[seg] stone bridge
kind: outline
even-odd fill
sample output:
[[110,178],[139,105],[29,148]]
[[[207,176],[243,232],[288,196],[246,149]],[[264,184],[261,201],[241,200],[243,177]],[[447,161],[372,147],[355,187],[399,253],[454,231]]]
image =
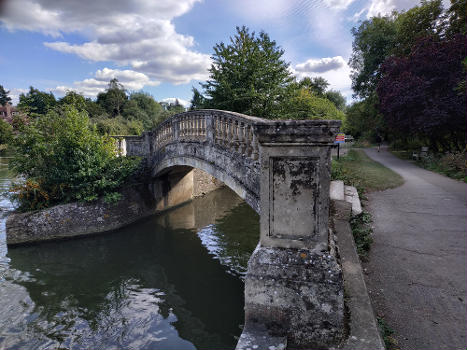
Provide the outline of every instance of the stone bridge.
[[260,215],[260,243],[250,259],[245,285],[245,328],[237,348],[260,346],[258,334],[265,334],[270,341],[266,345],[304,347],[310,346],[322,348],[336,346],[344,335],[342,274],[334,256],[329,253],[329,235],[328,230],[331,148],[341,121],[317,120],[273,121],[220,110],[195,110],[175,115],[162,123],[157,128],[142,135],[119,138],[121,154],[143,156],[151,174],[154,196],[160,197],[171,188],[164,188],[162,179],[178,167],[191,167],[203,170],[224,183],[233,190]]

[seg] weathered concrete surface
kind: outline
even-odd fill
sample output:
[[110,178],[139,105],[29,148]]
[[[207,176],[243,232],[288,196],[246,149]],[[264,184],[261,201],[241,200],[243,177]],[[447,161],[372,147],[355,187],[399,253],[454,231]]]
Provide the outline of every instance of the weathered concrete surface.
[[384,350],[384,345],[380,335],[368,294],[364,279],[361,265],[356,250],[349,221],[351,216],[352,206],[350,202],[338,200],[332,200],[332,222],[333,230],[337,238],[338,246],[338,251],[344,279],[345,301],[346,307],[349,314],[347,322],[348,331],[347,338],[339,347],[339,349],[352,350]]
[[340,180],[334,180],[336,181],[331,181],[330,186],[330,199],[333,200],[345,201],[344,182]]
[[345,197],[345,201],[351,203],[352,207],[352,214],[353,216],[358,215],[362,213],[362,209],[360,199],[356,188],[352,186],[345,186],[344,189]]
[[316,253],[306,249],[280,248],[266,248],[258,245],[249,261],[245,284],[245,325],[254,329],[263,326],[272,337],[287,337],[289,347],[316,348],[326,348],[339,345],[344,333],[344,307],[342,277],[341,270],[334,257],[329,254]]
[[465,349],[466,345],[466,244],[467,184],[422,169],[406,161],[401,160],[384,150],[378,153],[375,149],[370,149],[365,152],[372,158],[400,174],[405,179],[405,184],[398,188],[368,194],[369,208],[374,220],[374,240],[369,257],[369,263],[365,264],[371,300],[376,311],[395,332],[394,336],[398,342],[398,346],[402,349],[446,350]]
[[305,248],[318,252],[327,251],[328,247],[329,189],[330,184],[331,148],[336,134],[340,125],[339,121],[272,121],[254,126],[260,146],[261,185],[260,198],[260,230],[262,246],[289,248]]
[[186,166],[176,166],[167,169],[164,173],[152,180],[152,190],[156,204],[156,211],[161,211],[166,210],[192,200],[194,198],[202,196],[223,186],[224,184],[202,170]]
[[188,166],[202,170],[225,184],[235,192],[251,206],[255,211],[259,212],[259,163],[250,158],[244,157],[240,154],[234,154],[223,147],[216,144],[208,144],[201,142],[182,142],[166,145],[164,149],[154,154],[149,161],[152,166],[152,176],[157,177],[167,169],[171,167],[180,166]]
[[130,188],[123,191],[124,198],[115,204],[108,204],[101,200],[89,203],[72,203],[59,205],[43,210],[25,213],[14,213],[8,216],[6,223],[7,245],[21,244],[54,239],[60,239],[108,231],[122,227],[144,217],[154,213],[154,202],[146,188],[140,186]]
[[285,350],[287,347],[287,337],[277,337],[270,334],[267,330],[265,326],[261,324],[257,324],[253,326],[250,324],[246,324],[244,328],[242,333],[236,346],[236,350],[260,350],[264,349],[271,350]]

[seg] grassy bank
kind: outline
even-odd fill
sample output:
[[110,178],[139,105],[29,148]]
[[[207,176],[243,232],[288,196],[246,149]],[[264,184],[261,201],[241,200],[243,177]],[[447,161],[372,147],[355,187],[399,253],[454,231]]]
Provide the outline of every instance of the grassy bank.
[[370,158],[361,150],[350,149],[346,156],[341,157],[339,160],[333,160],[332,165],[332,180],[343,180],[346,185],[350,185],[356,187],[360,195],[363,195],[367,192],[383,190],[400,186],[404,182],[401,176],[379,163],[374,161]]
[[[462,152],[457,153],[450,153],[438,155],[434,154],[430,154],[426,157],[413,162],[423,168],[449,177],[461,181],[467,182],[467,166],[466,153]],[[402,159],[408,160],[412,160],[412,151],[390,150],[394,155]]]

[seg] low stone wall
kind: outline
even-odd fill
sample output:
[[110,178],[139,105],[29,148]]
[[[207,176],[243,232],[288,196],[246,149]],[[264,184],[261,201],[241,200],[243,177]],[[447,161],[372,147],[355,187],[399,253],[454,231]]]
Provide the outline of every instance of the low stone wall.
[[123,191],[124,198],[116,203],[106,203],[102,200],[89,203],[81,203],[77,202],[59,205],[43,210],[24,213],[14,213],[8,216],[6,223],[7,245],[16,245],[48,240],[68,238],[113,230],[129,224],[148,215],[154,214],[155,203],[146,187],[141,185],[128,188]]
[[[170,180],[156,179],[154,184],[149,185],[135,184],[122,191],[124,198],[117,203],[111,204],[101,200],[89,203],[81,203],[77,202],[59,205],[43,210],[24,213],[11,213],[7,219],[6,226],[7,245],[13,245],[24,244],[48,240],[60,239],[110,231],[128,225],[141,218],[172,208],[213,191],[223,186],[223,183],[217,180],[208,174],[198,169],[188,169],[179,174],[171,174]],[[168,182],[168,192],[156,191],[164,182]]]

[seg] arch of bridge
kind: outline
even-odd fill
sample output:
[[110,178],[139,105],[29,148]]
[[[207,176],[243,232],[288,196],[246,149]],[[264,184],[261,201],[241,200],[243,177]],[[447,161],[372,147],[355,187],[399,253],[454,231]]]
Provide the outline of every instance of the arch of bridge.
[[318,250],[327,245],[327,225],[329,207],[330,157],[330,149],[340,125],[340,121],[318,120],[289,121],[267,120],[237,113],[218,110],[197,110],[178,114],[166,120],[155,129],[145,133],[139,137],[125,137],[127,155],[139,155],[145,157],[152,176],[155,177],[167,168],[179,165],[190,166],[201,169],[220,180],[232,189],[260,214],[261,242],[264,246],[306,247]]

